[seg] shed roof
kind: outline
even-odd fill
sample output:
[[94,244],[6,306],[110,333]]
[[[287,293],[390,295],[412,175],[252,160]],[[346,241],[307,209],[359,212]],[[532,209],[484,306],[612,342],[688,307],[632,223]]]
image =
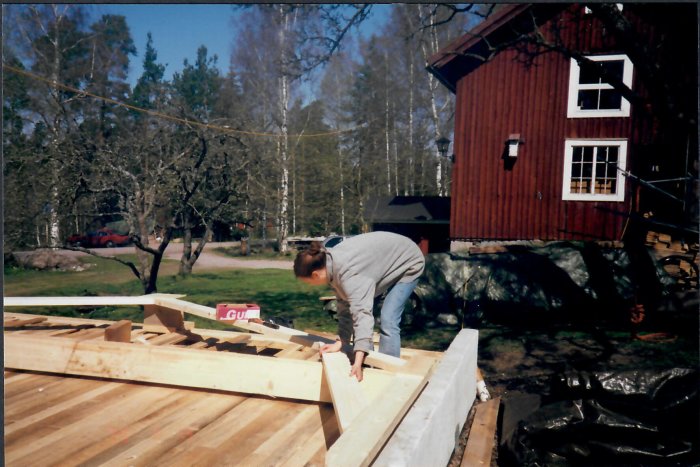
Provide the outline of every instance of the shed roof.
[[369,199],[366,205],[365,214],[368,220],[373,223],[412,224],[449,224],[450,216],[450,198],[434,196],[383,196]]

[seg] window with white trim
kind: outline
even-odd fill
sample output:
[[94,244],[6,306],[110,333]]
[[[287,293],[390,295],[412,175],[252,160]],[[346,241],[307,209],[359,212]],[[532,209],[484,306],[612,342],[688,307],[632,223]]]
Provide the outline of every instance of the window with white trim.
[[[630,113],[630,103],[610,84],[606,82],[594,71],[582,69],[576,60],[571,59],[568,105],[567,118],[576,118],[619,117],[628,117]],[[633,66],[631,60],[625,55],[612,55],[586,56],[589,60],[601,62],[606,71],[618,77],[630,90],[632,86],[632,76]]]
[[565,147],[565,158],[562,195],[562,200],[593,201],[624,201],[625,193],[624,187],[625,179],[623,172],[626,168],[627,146],[627,140],[566,140]]

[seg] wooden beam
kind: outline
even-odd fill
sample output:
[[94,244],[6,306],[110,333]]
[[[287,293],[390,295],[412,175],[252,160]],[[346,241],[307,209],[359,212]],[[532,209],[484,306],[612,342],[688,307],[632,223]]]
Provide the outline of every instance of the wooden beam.
[[131,341],[131,336],[132,324],[130,320],[120,320],[105,329],[104,337],[105,341],[118,342],[122,342],[127,343]]
[[[112,320],[86,319],[87,318],[75,318],[59,316],[44,316],[47,320],[47,324],[58,325],[63,325],[78,326],[82,325],[99,326],[108,326],[116,322]],[[37,318],[39,315],[30,314],[4,311],[4,317],[13,317],[19,319],[24,319]]]
[[342,352],[335,352],[321,354],[325,377],[329,388],[333,402],[334,409],[339,426],[341,434],[345,431],[368,404],[368,402],[365,395],[360,387],[360,383],[355,377],[350,375],[351,367],[348,357]]
[[[201,388],[313,401],[333,402],[323,377],[323,369],[320,363],[303,360],[281,359],[242,354],[165,346],[145,346],[96,340],[77,341],[69,338],[55,337],[42,337],[6,332],[4,336],[5,346],[5,367],[9,368],[53,373],[79,375],[189,387]],[[391,374],[383,371],[367,369],[364,373],[363,389],[370,399],[385,391],[392,378]]]
[[167,328],[169,332],[184,330],[184,315],[182,311],[165,307],[158,305],[144,305],[144,317],[143,321],[144,325],[154,325],[163,326]]
[[185,301],[173,296],[158,295],[154,297],[154,304],[158,305],[162,307],[190,314],[204,318],[216,321],[216,308],[205,306]]
[[[161,309],[175,310],[216,321],[216,308],[192,303],[179,299],[185,295],[163,294],[151,294],[142,296],[130,297],[119,296],[105,297],[5,297],[5,306],[70,306],[93,305],[158,305]],[[238,320],[227,324],[234,327],[281,339],[288,340],[311,348],[315,342],[331,343],[335,341],[322,336],[282,326],[272,328],[245,320]],[[372,350],[365,358],[365,363],[371,367],[393,371],[402,371],[406,363],[403,359],[382,354]],[[144,320],[145,325],[164,325],[169,328],[180,324],[180,320],[173,311],[156,313],[150,310]],[[171,324],[161,324],[162,318]],[[158,317],[167,314],[167,318]],[[145,307],[153,310],[157,308]]]
[[[252,323],[246,320],[237,320],[232,322],[225,322],[231,326],[265,335],[289,340],[295,343],[310,347],[316,342],[332,343],[336,340],[283,326],[273,328],[257,323]],[[216,320],[216,308],[195,304],[169,296],[157,296],[154,304],[209,319]],[[365,357],[365,363],[373,367],[393,371],[400,371],[407,362],[399,358],[372,351]]]
[[476,396],[476,369],[478,338],[478,330],[462,329],[454,339],[435,370],[427,386],[423,392],[375,461],[376,466],[404,465],[408,466],[447,465]]
[[[140,326],[143,331],[148,332],[157,333],[161,333],[172,332],[172,330],[167,327],[161,325],[147,324],[137,324],[137,326]],[[191,321],[184,321],[183,324],[184,330],[195,330],[195,323]]]
[[183,334],[177,333],[166,333],[148,340],[148,345],[173,345],[184,341],[188,339],[188,336]]
[[[350,426],[331,447],[328,451],[326,457],[326,466],[366,466],[370,464],[391,434],[427,382],[427,377],[412,375],[396,374],[386,391],[376,398],[358,415]],[[434,462],[424,465],[439,465]]]
[[113,296],[63,297],[58,296],[36,297],[4,297],[3,304],[6,307],[28,307],[39,306],[43,307],[52,306],[97,306],[120,305],[139,305],[152,304],[154,300],[152,296],[144,295],[145,296],[126,297]]
[[483,466],[490,466],[495,439],[500,398],[495,398],[476,406],[476,410],[463,456],[460,467]]
[[16,319],[4,320],[3,324],[4,328],[13,328],[20,327],[28,325],[35,324],[47,321],[48,317],[37,317],[33,318],[21,319]]
[[60,306],[109,306],[132,305],[141,305],[156,304],[156,300],[169,298],[174,299],[185,295],[165,294],[149,294],[151,295],[131,296],[93,296],[81,297],[73,296],[69,297],[59,296],[35,297],[3,297],[3,304],[5,307]]

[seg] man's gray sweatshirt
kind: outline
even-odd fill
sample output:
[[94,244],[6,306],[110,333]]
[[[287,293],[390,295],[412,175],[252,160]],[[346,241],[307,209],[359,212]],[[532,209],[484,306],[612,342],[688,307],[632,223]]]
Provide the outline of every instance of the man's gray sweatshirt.
[[348,344],[354,333],[354,350],[369,351],[373,349],[372,340],[374,326],[373,307],[374,298],[384,293],[398,282],[411,282],[418,278],[424,270],[425,258],[418,246],[408,238],[397,234],[386,232],[372,232],[347,239],[333,248],[327,249],[327,271],[330,284],[337,294],[338,302],[339,336],[343,344]]

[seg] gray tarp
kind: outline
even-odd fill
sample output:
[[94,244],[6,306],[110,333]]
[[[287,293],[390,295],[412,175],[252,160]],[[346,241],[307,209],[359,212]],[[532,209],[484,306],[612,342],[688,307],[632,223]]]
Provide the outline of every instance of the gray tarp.
[[665,288],[673,282],[645,249],[633,250],[618,248],[606,248],[590,242],[555,242],[543,246],[517,245],[508,246],[504,252],[484,254],[452,253],[431,254],[427,256],[426,269],[415,291],[416,301],[413,312],[407,312],[407,320],[416,324],[434,320],[437,314],[452,314],[468,323],[473,323],[481,319],[484,313],[514,319],[523,312],[537,312],[544,317],[555,313],[565,320],[584,310],[589,318],[594,314],[604,314],[614,310],[626,309],[637,301],[649,302],[667,293]]

